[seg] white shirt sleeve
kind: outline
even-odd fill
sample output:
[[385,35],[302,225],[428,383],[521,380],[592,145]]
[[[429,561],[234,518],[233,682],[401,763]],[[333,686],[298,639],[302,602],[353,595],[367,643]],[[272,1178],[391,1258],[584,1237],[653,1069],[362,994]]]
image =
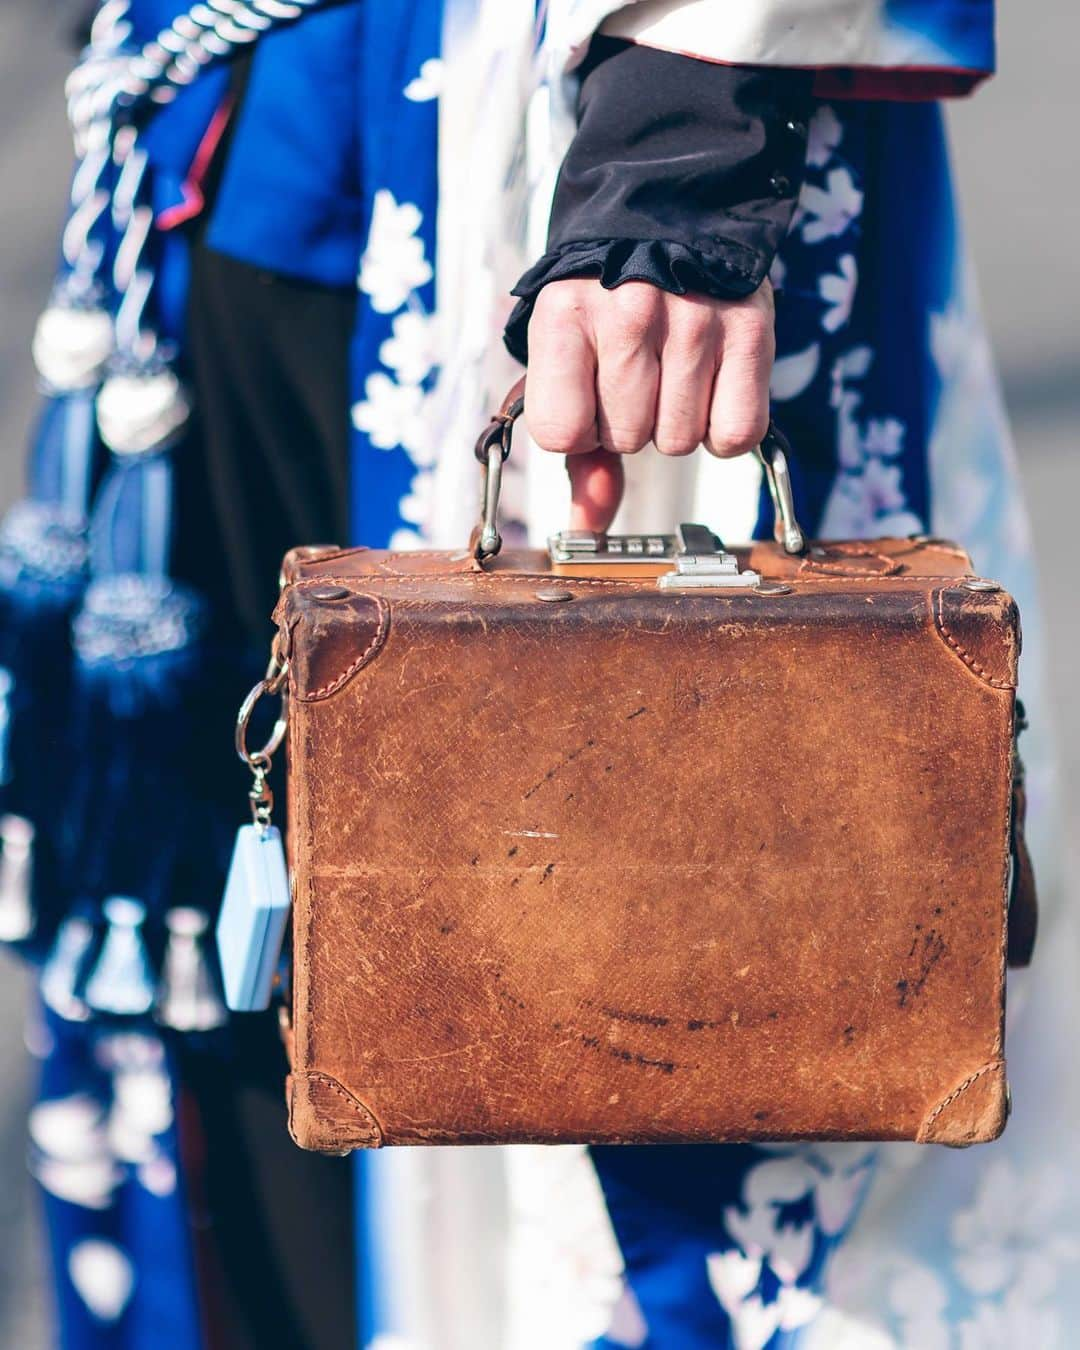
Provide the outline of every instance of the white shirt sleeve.
[[950,64],[948,56],[928,34],[890,21],[888,0],[628,0],[551,0],[549,23],[567,70],[582,58],[595,31],[693,57],[732,64],[802,67],[931,67]]

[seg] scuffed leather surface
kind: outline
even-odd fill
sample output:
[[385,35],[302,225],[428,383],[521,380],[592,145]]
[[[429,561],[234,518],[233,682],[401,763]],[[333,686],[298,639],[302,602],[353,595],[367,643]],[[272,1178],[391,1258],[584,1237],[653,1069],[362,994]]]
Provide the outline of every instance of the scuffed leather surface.
[[[967,1143],[994,1137],[1004,1125],[1003,1000],[1017,621],[1010,597],[959,588],[968,561],[954,546],[873,540],[873,572],[856,551],[849,572],[812,570],[768,544],[753,547],[753,565],[792,586],[789,595],[661,593],[653,582],[558,577],[572,601],[544,604],[544,555],[511,554],[479,572],[465,555],[340,552],[315,559],[290,556],[278,619],[297,694],[309,694],[310,671],[348,671],[371,646],[380,602],[389,616],[378,645],[329,696],[294,701],[288,740],[294,923],[292,1132],[301,1145],[334,1150],[377,1143],[875,1138]],[[315,581],[346,589],[349,600],[314,601]]]

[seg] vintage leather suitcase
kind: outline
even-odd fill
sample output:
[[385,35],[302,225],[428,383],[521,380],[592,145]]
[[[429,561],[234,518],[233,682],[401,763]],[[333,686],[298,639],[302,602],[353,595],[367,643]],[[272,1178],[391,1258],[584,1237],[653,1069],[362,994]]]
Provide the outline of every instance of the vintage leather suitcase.
[[286,1029],[290,1130],[303,1147],[339,1152],[364,1145],[438,1143],[901,1139],[964,1145],[997,1137],[1007,1117],[1003,1018],[1019,626],[1014,602],[995,584],[975,577],[962,549],[928,537],[801,545],[775,441],[767,461],[779,476],[780,540],[722,554],[688,528],[677,559],[670,539],[594,540],[565,536],[555,551],[496,555],[497,482],[512,419],[502,414],[477,449],[489,467],[485,528],[468,552],[295,549],[285,561],[274,662],[287,667],[289,856],[293,897],[292,980]]

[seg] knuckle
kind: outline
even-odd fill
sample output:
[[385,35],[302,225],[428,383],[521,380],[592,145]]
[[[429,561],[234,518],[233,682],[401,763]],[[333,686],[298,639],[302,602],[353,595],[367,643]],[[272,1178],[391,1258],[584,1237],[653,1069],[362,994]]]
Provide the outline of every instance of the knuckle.
[[581,449],[585,438],[586,428],[578,424],[551,418],[526,418],[529,432],[532,438],[541,449],[555,453],[569,454]]
[[536,299],[533,312],[533,317],[560,319],[583,315],[587,307],[588,292],[583,290],[579,281],[571,279],[549,283],[543,287]]
[[624,425],[614,425],[607,423],[601,427],[599,439],[602,447],[619,454],[636,454],[648,443],[649,433],[640,427]]
[[672,325],[672,341],[681,345],[698,345],[707,340],[715,340],[717,321],[717,312],[715,308],[695,303],[684,303],[676,310],[677,320]]
[[660,454],[671,457],[682,457],[693,453],[702,442],[702,437],[683,433],[658,432],[655,441],[655,447]]
[[620,315],[605,326],[603,345],[609,353],[619,357],[631,356],[650,343],[653,330],[651,322],[642,316],[633,314]]
[[[624,286],[610,293],[614,296],[614,302],[604,324],[604,335],[607,345],[619,350],[635,350],[650,340],[655,331],[658,312],[655,296],[627,293],[629,288]],[[653,288],[642,288],[649,291]]]
[[710,427],[709,442],[713,453],[722,457],[734,457],[752,450],[763,440],[768,424],[768,412],[766,408],[751,415],[739,413],[722,415],[714,419]]

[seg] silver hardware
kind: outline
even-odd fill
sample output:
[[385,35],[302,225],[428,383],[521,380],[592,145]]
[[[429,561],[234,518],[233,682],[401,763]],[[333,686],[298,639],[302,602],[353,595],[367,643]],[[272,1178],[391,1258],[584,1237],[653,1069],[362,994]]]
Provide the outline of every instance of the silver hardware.
[[[271,657],[266,674],[248,693],[238,713],[234,734],[234,745],[238,756],[253,774],[253,784],[248,793],[254,825],[264,834],[270,830],[274,798],[267,781],[272,765],[272,758],[283,742],[288,727],[288,686],[286,682],[289,662],[279,659],[276,649]],[[281,698],[278,716],[267,740],[260,750],[252,752],[247,747],[247,732],[255,706],[264,694],[277,695]]]
[[805,537],[796,517],[788,461],[788,445],[771,421],[765,437],[754,452],[763,469],[775,512],[774,538],[789,554],[799,554],[805,549]]
[[498,511],[501,492],[502,467],[510,452],[514,423],[524,410],[524,397],[519,395],[511,404],[505,413],[500,412],[480,436],[475,447],[475,456],[484,467],[484,473],[481,526],[474,548],[474,556],[481,563],[500,552],[502,540],[498,527]]
[[756,589],[756,594],[767,596],[776,596],[790,594],[793,592],[793,587],[784,583],[779,583],[761,582]]
[[[482,520],[474,548],[474,557],[482,563],[499,552],[503,542],[498,527],[498,512],[503,464],[510,454],[514,423],[524,410],[524,396],[515,399],[505,412],[500,412],[479,437],[473,453],[484,467]],[[755,453],[762,467],[776,514],[774,536],[788,554],[799,554],[805,549],[805,537],[796,517],[788,461],[789,446],[771,421],[765,436]],[[608,537],[581,531],[567,531],[555,536],[566,555],[561,557],[552,549],[552,559],[558,562],[584,561],[585,555],[607,549],[605,561],[610,562],[614,553],[625,553],[634,559],[668,557],[670,536],[652,534]]]
[[972,592],[981,593],[989,593],[998,592],[1002,589],[999,583],[991,580],[979,578],[965,578],[960,584],[965,589]]
[[549,538],[550,556],[554,562],[579,566],[635,566],[644,562],[671,562],[675,570],[657,577],[658,589],[667,590],[733,588],[748,589],[760,585],[760,574],[749,570],[740,572],[736,556],[726,550],[721,540],[703,524],[686,522],[679,525],[674,535],[639,535],[611,536],[583,531],[565,531]]
[[665,590],[731,588],[746,589],[756,587],[760,582],[760,575],[750,569],[740,573],[736,556],[726,551],[722,542],[708,527],[693,523],[682,523],[678,527],[676,536],[678,547],[673,556],[674,572],[666,573],[657,579],[658,589]]
[[501,550],[502,540],[498,527],[498,509],[501,492],[502,467],[504,460],[499,444],[495,443],[488,448],[485,474],[481,528],[477,546],[478,558],[494,557]]
[[546,589],[535,592],[536,599],[548,603],[557,603],[569,601],[573,599],[572,593],[564,590]]
[[703,525],[692,523],[682,523],[677,527],[678,553],[684,555],[716,555],[723,552],[723,544],[713,532]]
[[[674,535],[650,536],[612,535],[577,530],[561,532],[549,538],[549,553],[554,562],[586,566],[639,564],[643,561],[660,562],[673,560],[678,550],[678,538]],[[716,540],[708,531],[711,540]]]
[[[238,713],[234,735],[234,743],[238,756],[253,772],[260,766],[268,766],[268,762],[282,744],[287,728],[288,698],[285,680],[288,670],[288,661],[279,663],[276,654],[271,660],[266,676],[251,689],[244,700]],[[260,698],[266,694],[278,694],[281,699],[281,709],[267,741],[260,750],[251,753],[247,746],[247,732],[252,714]]]
[[328,602],[348,598],[349,591],[343,587],[331,586],[322,586],[311,589],[308,593],[312,599]]

